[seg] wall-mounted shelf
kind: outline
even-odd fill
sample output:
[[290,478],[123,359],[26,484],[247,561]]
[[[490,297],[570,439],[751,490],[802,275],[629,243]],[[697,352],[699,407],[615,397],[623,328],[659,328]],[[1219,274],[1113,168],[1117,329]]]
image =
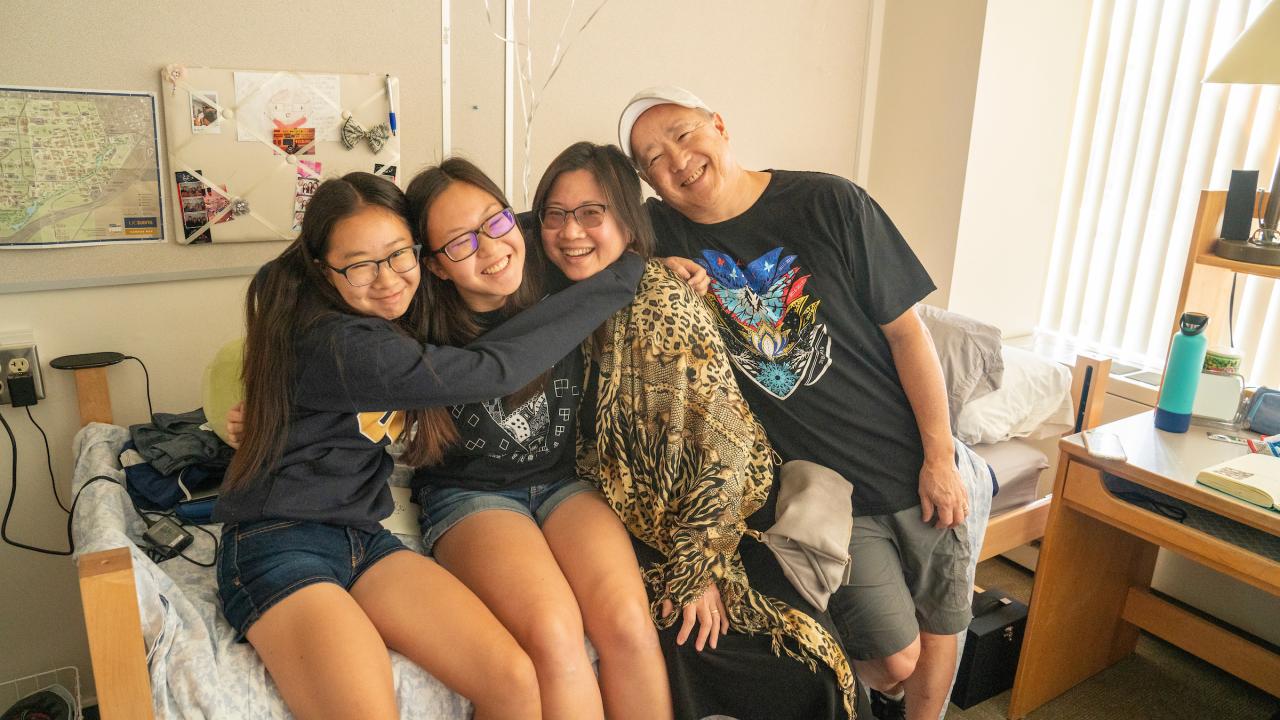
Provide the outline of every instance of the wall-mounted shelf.
[[[1171,319],[1170,339],[1178,332],[1179,320],[1185,310],[1208,313],[1211,321],[1205,332],[1210,346],[1228,346],[1230,342],[1227,319],[1229,312],[1232,273],[1276,279],[1280,279],[1280,266],[1243,262],[1224,258],[1214,254],[1214,247],[1217,242],[1226,200],[1226,192],[1206,190],[1201,192],[1176,310]],[[1255,218],[1266,204],[1269,195],[1264,193],[1255,205]]]

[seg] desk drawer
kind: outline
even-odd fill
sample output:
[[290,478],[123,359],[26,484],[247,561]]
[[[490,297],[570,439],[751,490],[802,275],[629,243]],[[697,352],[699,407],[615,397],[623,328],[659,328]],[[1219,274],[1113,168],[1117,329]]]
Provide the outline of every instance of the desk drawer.
[[1199,530],[1184,525],[1116,498],[1103,485],[1102,472],[1073,458],[1069,463],[1062,494],[1063,500],[1072,508],[1116,526],[1132,534],[1274,594],[1280,595],[1280,564]]

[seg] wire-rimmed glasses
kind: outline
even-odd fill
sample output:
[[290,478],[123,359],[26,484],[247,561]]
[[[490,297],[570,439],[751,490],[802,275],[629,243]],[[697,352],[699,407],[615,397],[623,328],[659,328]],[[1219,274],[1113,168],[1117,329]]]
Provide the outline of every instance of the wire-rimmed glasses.
[[561,228],[567,223],[568,217],[572,216],[581,227],[586,228],[598,227],[603,223],[608,206],[600,203],[585,203],[577,207],[569,210],[555,207],[544,207],[537,212],[542,228],[550,230],[557,230]]

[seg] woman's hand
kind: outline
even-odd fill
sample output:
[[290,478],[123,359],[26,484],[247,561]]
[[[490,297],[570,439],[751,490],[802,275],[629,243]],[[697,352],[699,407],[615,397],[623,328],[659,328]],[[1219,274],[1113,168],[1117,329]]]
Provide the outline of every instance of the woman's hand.
[[236,449],[240,447],[244,432],[244,415],[243,402],[239,402],[232,406],[228,411],[226,421],[227,444]]
[[[728,633],[729,625],[727,613],[716,584],[712,582],[707,587],[702,596],[695,602],[685,605],[682,610],[683,622],[676,639],[677,645],[683,645],[697,625],[701,624],[695,644],[695,649],[702,652],[709,638],[711,649],[716,649],[719,637]],[[663,618],[671,615],[673,606],[670,600],[664,600],[661,609]]]
[[691,259],[674,256],[662,258],[662,263],[684,281],[699,295],[705,294],[709,287],[710,279],[704,268]]

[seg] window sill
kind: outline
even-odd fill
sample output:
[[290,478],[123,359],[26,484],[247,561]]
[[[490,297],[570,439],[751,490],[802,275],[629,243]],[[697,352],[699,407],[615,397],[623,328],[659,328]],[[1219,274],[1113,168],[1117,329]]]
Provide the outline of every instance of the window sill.
[[[1107,393],[1153,408],[1157,399],[1162,368],[1146,368],[1132,365],[1116,357],[1111,357],[1113,362]],[[1040,333],[1030,333],[1005,339],[1004,344],[1030,351],[1068,366],[1074,366],[1077,351],[1073,343],[1057,336]],[[1110,357],[1105,353],[1088,350],[1103,357]]]

